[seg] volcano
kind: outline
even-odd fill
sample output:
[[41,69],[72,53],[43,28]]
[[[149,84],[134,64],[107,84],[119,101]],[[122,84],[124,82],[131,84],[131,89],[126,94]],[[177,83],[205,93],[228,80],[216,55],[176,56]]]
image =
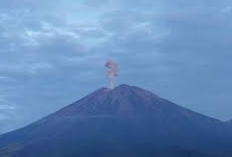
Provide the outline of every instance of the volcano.
[[225,123],[184,108],[158,96],[153,93],[135,86],[121,85],[113,89],[102,88],[64,108],[24,128],[0,136],[0,157],[156,157],[223,157],[232,156],[231,145],[232,138],[230,131]]

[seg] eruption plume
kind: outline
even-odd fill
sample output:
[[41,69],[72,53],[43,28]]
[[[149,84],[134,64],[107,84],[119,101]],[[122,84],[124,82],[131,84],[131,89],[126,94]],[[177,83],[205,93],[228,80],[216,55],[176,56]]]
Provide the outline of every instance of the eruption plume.
[[116,62],[113,60],[108,60],[105,65],[108,69],[108,74],[109,84],[109,88],[112,89],[115,87],[116,78],[118,75],[118,66],[117,62]]

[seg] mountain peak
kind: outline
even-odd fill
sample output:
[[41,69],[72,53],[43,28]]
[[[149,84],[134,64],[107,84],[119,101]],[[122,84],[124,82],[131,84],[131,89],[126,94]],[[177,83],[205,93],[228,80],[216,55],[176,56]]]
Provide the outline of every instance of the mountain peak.
[[[157,154],[155,149],[158,146],[164,147],[165,153],[170,146],[175,146],[192,150],[192,149],[207,152],[216,148],[218,152],[224,149],[224,145],[231,141],[230,135],[223,123],[211,118],[194,112],[179,106],[152,93],[139,87],[123,84],[113,89],[101,88],[68,106],[24,128],[0,137],[0,157],[15,157],[15,154],[20,157],[39,157],[43,156],[66,157],[87,156],[85,157],[100,156],[104,157],[113,155],[118,156],[163,156]],[[230,144],[227,148],[231,150]],[[201,157],[198,154],[194,156]],[[173,155],[173,151],[169,157]]]
[[[100,94],[105,93],[113,93],[117,91],[128,91],[128,92],[134,89],[139,89],[139,87],[127,85],[128,84],[122,84],[112,89],[104,87],[101,88],[95,91],[90,94],[91,95],[98,93],[102,93]],[[142,89],[140,88],[140,90],[144,90]]]
[[131,86],[126,84],[122,84],[118,86],[113,89],[108,89],[112,92],[119,91],[128,91],[128,92],[134,89],[134,88],[138,88],[139,87]]
[[123,85],[120,85],[111,90],[111,93],[115,94],[119,93],[123,94],[122,93],[126,94],[125,93],[129,94],[130,93],[138,96],[139,95],[144,95],[145,97],[145,95],[150,97],[151,96],[156,96],[154,97],[161,99],[158,96],[151,92],[142,88],[136,86],[132,86],[125,84],[121,84]]
[[126,84],[122,84],[116,87],[117,88],[131,88],[132,86]]
[[[128,116],[149,115],[156,116],[162,119],[172,118],[176,118],[176,115],[179,115],[179,117],[184,117],[192,121],[191,119],[201,119],[201,121],[209,121],[210,118],[207,117],[187,109],[186,109],[158,96],[151,92],[136,86],[132,86],[125,84],[123,84],[118,86],[113,89],[105,88],[101,88],[83,98],[60,110],[48,117],[49,119],[66,118],[91,117],[107,117]],[[219,121],[214,120],[216,124]]]
[[93,115],[110,115],[130,113],[134,113],[151,112],[159,108],[163,104],[167,104],[167,102],[163,99],[154,94],[153,93],[143,89],[135,86],[131,86],[126,84],[122,84],[114,88],[115,89],[101,88],[85,97],[77,101],[63,109],[54,114],[58,116],[71,116],[88,115],[92,116]]

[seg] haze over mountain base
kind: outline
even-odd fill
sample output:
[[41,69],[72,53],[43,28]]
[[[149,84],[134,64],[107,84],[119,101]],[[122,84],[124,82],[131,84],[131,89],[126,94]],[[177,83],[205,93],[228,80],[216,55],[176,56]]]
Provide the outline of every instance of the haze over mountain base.
[[122,85],[112,90],[106,88],[102,88],[78,101],[22,129],[0,136],[0,157],[95,157],[155,157],[232,157],[232,143],[231,126],[218,120],[205,116],[179,106],[143,89],[137,87],[125,85]]

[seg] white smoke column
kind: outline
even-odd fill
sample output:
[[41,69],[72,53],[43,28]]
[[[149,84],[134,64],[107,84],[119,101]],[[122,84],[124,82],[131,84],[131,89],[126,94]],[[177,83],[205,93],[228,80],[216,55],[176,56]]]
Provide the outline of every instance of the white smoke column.
[[116,62],[113,60],[108,60],[105,65],[107,68],[108,66],[108,72],[109,84],[109,88],[112,89],[115,87],[116,78],[118,75],[118,66],[117,62]]

